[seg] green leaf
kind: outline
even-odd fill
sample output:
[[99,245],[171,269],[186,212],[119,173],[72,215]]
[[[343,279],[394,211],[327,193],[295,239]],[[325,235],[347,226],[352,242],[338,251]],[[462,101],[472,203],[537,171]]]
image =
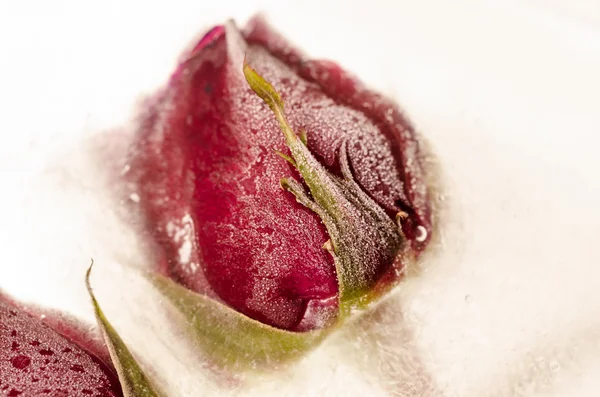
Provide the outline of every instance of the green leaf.
[[[328,171],[314,156],[307,147],[306,133],[302,130],[299,137],[293,130],[286,119],[283,100],[275,88],[245,62],[243,71],[249,85],[273,112],[280,125],[292,158],[309,191],[305,191],[304,186],[291,178],[283,178],[280,185],[295,196],[298,202],[312,210],[320,217],[327,229],[331,242],[324,247],[333,255],[338,279],[339,291],[339,304],[341,318],[347,317],[354,309],[362,308],[378,297],[386,289],[379,284],[381,277],[392,269],[396,260],[404,254],[405,238],[400,228],[375,201],[368,196],[355,181],[352,174],[347,153],[347,142],[340,146],[339,160],[342,176],[337,176]],[[402,220],[402,214],[398,214],[397,220]]]
[[206,296],[192,291],[159,274],[151,273],[147,277],[183,316],[182,325],[188,332],[195,346],[201,350],[213,363],[235,370],[257,369],[276,366],[299,357],[317,346],[334,327],[323,330],[299,333],[286,331],[269,326],[254,320]]
[[86,286],[92,301],[98,323],[112,360],[116,368],[123,392],[125,397],[154,397],[165,396],[154,387],[149,379],[144,373],[139,365],[117,332],[105,316],[100,307],[95,297],[90,284],[90,276],[93,264],[93,261],[86,274]]

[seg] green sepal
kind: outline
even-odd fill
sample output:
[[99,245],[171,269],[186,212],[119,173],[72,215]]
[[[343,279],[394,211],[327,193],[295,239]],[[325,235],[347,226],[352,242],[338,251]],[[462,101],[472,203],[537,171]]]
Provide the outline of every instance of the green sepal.
[[281,178],[281,186],[295,196],[298,201],[316,213],[325,225],[331,241],[325,248],[333,255],[338,281],[340,318],[348,317],[354,309],[363,308],[380,296],[379,292],[384,290],[379,283],[384,274],[392,271],[397,259],[404,253],[405,238],[400,228],[376,202],[366,194],[354,179],[350,168],[347,150],[347,141],[340,146],[339,159],[342,176],[337,176],[327,170],[310,151],[307,146],[306,132],[301,129],[300,136],[294,132],[286,118],[282,98],[275,88],[245,62],[243,72],[250,87],[270,108],[278,121],[295,165],[310,193],[306,192],[303,185],[290,178]]
[[295,169],[297,166],[293,158],[286,154],[280,151],[276,150],[275,149],[275,153],[282,158],[292,165]]
[[273,367],[300,357],[317,346],[335,327],[330,327],[326,329],[306,332],[291,332],[266,325],[250,318],[207,296],[192,291],[157,273],[150,273],[146,276],[165,298],[182,314],[181,325],[187,332],[195,346],[214,364],[236,370],[247,370]]
[[111,359],[117,371],[120,383],[125,397],[165,397],[166,395],[157,389],[143,371],[116,330],[108,320],[102,311],[96,299],[90,284],[90,276],[93,264],[93,261],[87,271],[85,280],[87,289],[94,308],[96,318],[104,340],[108,348]]

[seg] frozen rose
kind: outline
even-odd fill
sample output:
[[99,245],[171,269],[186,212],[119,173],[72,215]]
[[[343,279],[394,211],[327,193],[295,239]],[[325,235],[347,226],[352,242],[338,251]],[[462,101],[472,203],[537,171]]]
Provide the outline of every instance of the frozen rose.
[[[361,83],[333,62],[308,60],[260,19],[253,19],[242,33],[231,23],[211,29],[184,58],[164,89],[151,100],[140,125],[128,173],[154,239],[159,242],[165,254],[159,270],[190,290],[203,293],[253,319],[281,329],[299,331],[324,328],[338,317],[342,305],[369,299],[373,292],[383,290],[398,279],[407,258],[416,256],[424,249],[431,235],[431,215],[421,153],[414,131],[393,102],[364,87]],[[281,98],[281,103],[267,102],[277,117],[251,89],[242,71],[245,56],[255,74]],[[303,172],[298,156],[310,158]],[[324,205],[332,200],[335,210],[323,211]],[[278,118],[277,107],[286,108]]]

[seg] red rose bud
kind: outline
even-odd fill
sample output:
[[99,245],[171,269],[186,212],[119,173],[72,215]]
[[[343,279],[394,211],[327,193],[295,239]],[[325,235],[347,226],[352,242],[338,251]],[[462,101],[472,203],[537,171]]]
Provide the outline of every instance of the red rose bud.
[[0,396],[93,396],[106,397],[123,395],[116,374],[102,362],[85,348],[70,340],[44,324],[40,320],[0,296]]
[[[366,305],[397,280],[408,257],[416,256],[425,246],[431,233],[431,216],[422,157],[414,131],[393,102],[371,91],[332,62],[310,61],[261,21],[255,18],[242,33],[231,23],[212,29],[182,61],[166,88],[150,103],[139,130],[128,173],[135,184],[135,201],[139,202],[155,239],[164,247],[166,259],[160,272],[188,289],[201,294],[263,324],[289,331],[306,331],[326,328],[353,308]],[[242,70],[245,56],[249,65]]]

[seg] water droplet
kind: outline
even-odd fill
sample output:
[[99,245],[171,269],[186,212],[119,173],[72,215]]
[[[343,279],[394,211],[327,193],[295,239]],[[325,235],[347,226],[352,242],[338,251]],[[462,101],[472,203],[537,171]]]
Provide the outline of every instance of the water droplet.
[[132,193],[129,195],[129,199],[134,202],[137,203],[141,202],[140,201],[140,196],[136,193]]
[[131,168],[129,164],[126,164],[121,171],[121,175],[124,175],[126,174],[130,171],[130,167]]
[[24,369],[29,366],[31,362],[30,358],[24,355],[17,355],[10,360],[12,365],[16,368],[19,369]]
[[42,355],[47,356],[54,355],[54,352],[52,350],[46,349],[42,349],[38,352]]
[[473,299],[471,295],[469,294],[467,294],[464,299],[466,303],[472,303]]
[[427,239],[428,235],[428,233],[424,226],[419,225],[416,229],[416,235],[415,240],[418,242],[423,242]]

